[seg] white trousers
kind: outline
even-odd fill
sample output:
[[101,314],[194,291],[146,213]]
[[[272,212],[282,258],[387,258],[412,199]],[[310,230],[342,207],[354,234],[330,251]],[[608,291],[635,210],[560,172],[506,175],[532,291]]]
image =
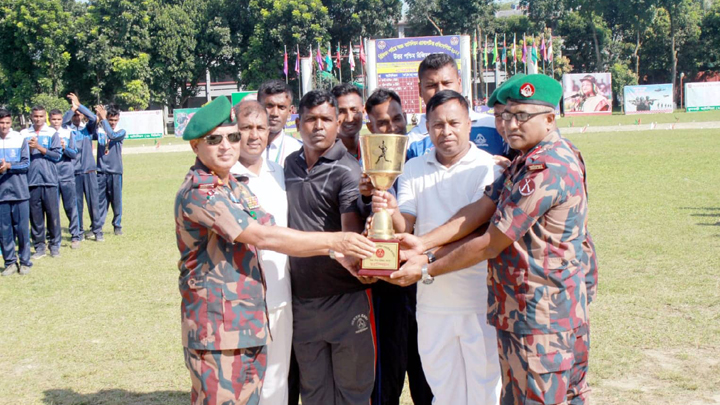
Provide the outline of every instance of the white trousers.
[[418,345],[424,373],[427,381],[432,390],[434,397],[433,404],[443,405],[447,404],[458,405],[498,405],[501,386],[496,329],[487,324],[485,313],[463,314],[437,314],[417,311],[418,331]]
[[287,304],[283,307],[268,311],[271,332],[273,340],[267,346],[267,365],[265,377],[261,393],[260,405],[267,405],[288,404],[288,379],[292,341],[293,326],[292,305]]

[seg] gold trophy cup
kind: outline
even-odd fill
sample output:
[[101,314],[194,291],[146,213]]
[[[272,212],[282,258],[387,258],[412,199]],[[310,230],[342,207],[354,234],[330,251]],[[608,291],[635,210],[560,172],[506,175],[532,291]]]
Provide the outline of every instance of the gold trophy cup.
[[[360,146],[363,164],[364,172],[371,180],[374,188],[383,191],[390,189],[398,176],[402,173],[405,161],[408,139],[406,135],[386,134],[360,135]],[[388,276],[399,268],[399,241],[395,237],[391,215],[383,209],[372,216],[368,238],[376,243],[376,252],[372,257],[363,260],[359,274],[365,276]]]

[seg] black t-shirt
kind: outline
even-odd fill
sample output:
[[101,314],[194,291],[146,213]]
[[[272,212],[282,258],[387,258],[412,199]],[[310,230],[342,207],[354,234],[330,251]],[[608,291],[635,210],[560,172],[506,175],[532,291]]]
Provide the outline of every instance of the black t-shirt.
[[[341,141],[337,140],[333,145],[308,172],[303,149],[298,150],[287,157],[284,168],[286,189],[288,201],[288,228],[304,231],[337,232],[342,231],[341,220],[341,213],[358,213],[359,182],[362,171],[357,161],[349,154]],[[290,257],[290,271],[293,295],[302,298],[316,298],[361,291],[367,288],[338,263],[327,256],[317,256],[305,258]]]

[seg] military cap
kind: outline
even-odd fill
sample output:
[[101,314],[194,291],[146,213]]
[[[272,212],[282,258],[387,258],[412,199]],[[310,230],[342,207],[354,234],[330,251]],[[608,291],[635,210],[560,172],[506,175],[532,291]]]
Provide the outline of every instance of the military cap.
[[525,76],[506,85],[501,87],[501,90],[497,97],[498,102],[505,104],[511,100],[519,103],[545,105],[553,108],[557,106],[562,96],[562,87],[559,82],[548,76],[541,74],[533,74]]
[[200,138],[213,130],[220,125],[231,122],[231,111],[232,107],[230,102],[225,96],[221,96],[212,101],[204,106],[194,114],[185,129],[182,139],[187,141]]
[[[516,80],[519,80],[527,75],[520,73],[514,75],[509,79],[502,83],[495,89],[487,101],[487,105],[489,108],[493,108],[495,104],[499,103],[498,96],[501,90],[506,86],[510,84]],[[505,104],[503,101],[501,104]]]

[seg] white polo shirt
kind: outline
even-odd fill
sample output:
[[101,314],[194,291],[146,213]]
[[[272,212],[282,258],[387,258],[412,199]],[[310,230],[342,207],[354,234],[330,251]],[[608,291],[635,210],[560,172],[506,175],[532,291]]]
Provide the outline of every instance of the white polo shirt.
[[266,148],[264,159],[265,160],[279,164],[282,167],[284,167],[287,156],[302,148],[302,143],[294,137],[286,134],[284,130],[274,138],[274,139]]
[[[470,149],[460,161],[448,168],[438,162],[435,150],[406,162],[404,171],[398,180],[398,203],[401,213],[416,216],[415,235],[423,235],[443,224],[463,207],[482,198],[486,186],[492,184],[495,178],[501,174],[502,168],[495,164],[492,155],[479,149],[471,143]],[[475,266],[435,277],[435,281],[429,285],[418,283],[417,292],[417,312],[442,313],[446,314],[483,313],[487,312],[487,262],[483,261]]]
[[[282,167],[277,163],[263,159],[260,175],[256,175],[239,162],[231,168],[231,173],[234,177],[239,175],[248,177],[249,181],[248,185],[251,191],[257,196],[259,203],[265,211],[273,215],[277,226],[287,227],[288,204],[285,189],[284,172]],[[260,250],[260,256],[261,264],[265,274],[267,286],[266,303],[269,310],[277,309],[291,303],[291,286],[288,261],[287,255],[268,250]]]

